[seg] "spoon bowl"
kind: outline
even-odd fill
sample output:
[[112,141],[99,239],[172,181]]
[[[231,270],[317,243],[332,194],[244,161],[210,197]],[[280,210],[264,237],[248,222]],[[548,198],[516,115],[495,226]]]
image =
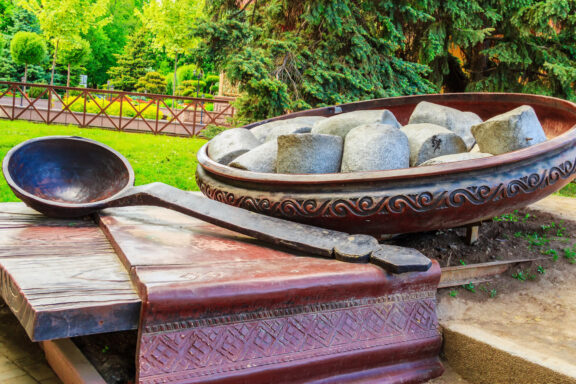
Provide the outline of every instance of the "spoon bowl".
[[134,173],[129,163],[120,153],[98,142],[80,137],[50,136],[27,141],[10,150],[3,161],[3,171],[8,184],[15,194],[29,206],[49,216],[56,217],[74,217],[86,215],[104,207],[107,203],[121,195],[134,185]]

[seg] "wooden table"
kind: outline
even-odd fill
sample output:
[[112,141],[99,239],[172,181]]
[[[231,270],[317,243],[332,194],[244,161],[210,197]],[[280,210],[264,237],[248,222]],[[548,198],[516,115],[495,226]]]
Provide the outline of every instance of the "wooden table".
[[19,204],[1,204],[0,209],[0,283],[2,295],[34,341],[138,328],[137,379],[139,383],[212,383],[387,382],[423,382],[442,373],[438,357],[441,341],[435,311],[435,293],[440,277],[440,269],[436,263],[429,272],[392,275],[370,264],[350,264],[312,257],[283,249],[265,246],[253,239],[165,209],[149,207],[120,208],[103,211],[97,219],[99,226],[91,220],[57,220],[45,218]]

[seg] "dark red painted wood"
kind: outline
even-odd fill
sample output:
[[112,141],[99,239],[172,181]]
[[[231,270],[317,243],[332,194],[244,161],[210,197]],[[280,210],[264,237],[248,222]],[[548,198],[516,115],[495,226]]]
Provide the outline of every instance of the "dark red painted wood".
[[143,303],[138,360],[139,383],[253,383],[352,382],[356,381],[398,383],[423,382],[442,373],[442,367],[438,359],[441,341],[435,311],[435,291],[440,278],[440,269],[436,262],[428,272],[392,275],[371,264],[352,264],[293,253],[285,249],[265,247],[248,237],[165,209],[152,207],[126,207],[105,210],[100,213],[101,223],[139,288]]

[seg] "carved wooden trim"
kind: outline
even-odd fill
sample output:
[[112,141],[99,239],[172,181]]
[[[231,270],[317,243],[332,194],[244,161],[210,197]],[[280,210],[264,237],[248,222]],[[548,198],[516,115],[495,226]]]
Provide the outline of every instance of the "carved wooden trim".
[[197,176],[197,182],[203,194],[212,199],[249,210],[274,216],[287,217],[301,217],[314,218],[318,217],[335,218],[344,218],[350,215],[361,217],[377,215],[396,214],[403,213],[408,210],[420,213],[438,209],[461,207],[465,204],[482,205],[489,202],[507,198],[511,198],[521,193],[529,194],[554,184],[560,180],[568,179],[576,173],[576,160],[566,161],[540,173],[534,173],[511,181],[506,184],[502,183],[493,186],[485,185],[476,186],[474,185],[449,191],[430,192],[426,191],[416,195],[398,195],[378,197],[367,196],[348,199],[341,198],[325,200],[320,199],[288,199],[277,202],[267,198],[256,198],[249,196],[238,196],[233,193],[212,186]]
[[140,383],[150,384],[176,382],[199,379],[206,376],[223,374],[267,366],[339,354],[414,340],[439,337],[438,324],[435,312],[435,290],[405,294],[398,294],[374,298],[352,300],[277,310],[268,310],[251,314],[229,316],[146,327],[143,331],[140,344],[139,359]]

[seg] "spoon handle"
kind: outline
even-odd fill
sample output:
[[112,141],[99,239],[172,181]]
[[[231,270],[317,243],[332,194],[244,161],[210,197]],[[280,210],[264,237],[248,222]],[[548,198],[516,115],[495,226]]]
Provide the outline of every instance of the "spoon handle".
[[168,208],[202,220],[255,238],[273,244],[285,246],[293,249],[326,257],[333,257],[340,260],[350,262],[369,262],[371,254],[381,248],[376,239],[367,235],[353,235],[267,216],[198,196],[162,183],[153,183],[135,187],[110,206],[147,205],[153,205]]

